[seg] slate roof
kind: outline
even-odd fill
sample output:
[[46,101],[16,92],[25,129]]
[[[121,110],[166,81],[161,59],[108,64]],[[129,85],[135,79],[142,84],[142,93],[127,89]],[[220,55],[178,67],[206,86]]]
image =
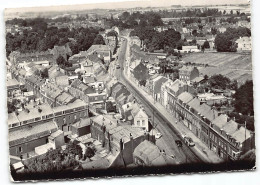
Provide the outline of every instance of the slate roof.
[[231,120],[228,122],[227,121],[227,125],[226,123],[222,128],[224,131],[230,135],[231,135],[238,129],[238,125],[235,121]]
[[158,147],[149,141],[145,140],[137,146],[134,151],[133,155],[136,156],[144,161],[145,164],[149,166],[155,166],[166,165],[166,162],[160,151]]
[[79,121],[72,125],[75,127],[79,128],[84,127],[90,125],[90,118],[81,118],[80,121]]
[[178,97],[178,99],[182,101],[184,103],[188,103],[189,102],[194,98],[193,95],[187,92],[185,92],[181,93]]
[[245,127],[240,127],[237,131],[232,134],[232,136],[237,142],[242,143],[251,137],[251,134],[249,130],[245,129]]
[[228,116],[224,114],[221,114],[221,115],[217,117],[217,118],[212,121],[213,124],[217,126],[217,127],[221,129],[227,122],[228,120]]
[[69,93],[64,92],[60,94],[56,99],[59,103],[67,105],[65,104],[67,104],[72,101],[73,101],[74,97],[69,94]]
[[195,68],[191,66],[183,66],[183,67],[178,70],[181,71],[186,71],[190,72]]
[[[36,108],[29,109],[29,112],[25,111],[26,110],[19,112],[19,115],[18,113],[17,117],[20,122],[41,117],[44,115],[48,115],[53,113],[52,110],[52,108],[47,104],[43,104],[41,105],[34,107]],[[39,109],[40,107],[41,111],[39,111]]]
[[111,50],[109,46],[105,45],[92,45],[87,51],[88,55],[89,55],[96,51],[99,52],[109,52],[107,51],[111,52]]
[[33,126],[27,125],[29,126],[25,126],[17,130],[10,130],[9,133],[9,145],[12,146],[28,142],[32,140],[36,139],[40,137],[47,136],[56,131],[57,129],[56,123],[52,121],[51,121],[49,122],[48,122],[37,124]]

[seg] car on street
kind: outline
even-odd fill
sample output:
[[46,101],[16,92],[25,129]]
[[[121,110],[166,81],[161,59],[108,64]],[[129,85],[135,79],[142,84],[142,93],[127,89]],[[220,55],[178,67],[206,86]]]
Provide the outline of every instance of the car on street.
[[186,144],[191,147],[195,146],[195,144],[192,139],[193,138],[187,137],[184,138]]
[[155,134],[155,138],[158,139],[162,137],[162,134],[158,132],[158,133]]
[[178,147],[182,147],[182,142],[179,140],[175,140],[175,142]]

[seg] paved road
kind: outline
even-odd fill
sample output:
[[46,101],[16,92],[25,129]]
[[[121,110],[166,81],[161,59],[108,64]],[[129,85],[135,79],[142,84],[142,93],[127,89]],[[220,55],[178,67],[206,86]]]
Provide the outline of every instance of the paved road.
[[119,69],[115,69],[114,73],[118,80],[125,85],[128,89],[135,97],[138,101],[142,103],[144,108],[148,115],[152,116],[154,118],[154,122],[158,131],[162,133],[163,137],[157,140],[156,143],[159,147],[160,149],[164,149],[167,155],[175,155],[177,163],[183,163],[202,162],[202,161],[191,148],[184,144],[183,143],[183,147],[179,148],[175,143],[175,139],[176,140],[181,138],[175,133],[178,133],[172,125],[166,119],[163,115],[158,112],[152,104],[151,102],[147,101],[139,91],[127,81],[123,73],[124,65],[126,58],[128,58],[128,53],[126,52],[128,45],[127,47],[128,42],[125,38],[120,48],[119,54],[118,56],[118,60],[120,67]]

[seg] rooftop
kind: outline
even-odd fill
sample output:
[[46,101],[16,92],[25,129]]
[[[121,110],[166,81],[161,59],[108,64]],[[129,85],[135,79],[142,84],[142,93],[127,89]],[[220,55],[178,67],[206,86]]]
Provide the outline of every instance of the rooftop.
[[182,101],[184,103],[188,103],[189,102],[194,98],[193,95],[187,92],[185,92],[181,93],[178,97],[178,99]]
[[221,115],[217,117],[217,118],[212,121],[212,123],[218,127],[219,128],[221,128],[226,124],[228,120],[228,116],[225,114],[221,114]]
[[20,144],[43,136],[46,136],[57,130],[57,127],[55,122],[51,121],[43,123],[42,123],[31,126],[30,125],[22,127],[21,129],[15,130],[10,130],[9,133],[9,142],[11,146],[14,145]]
[[41,118],[44,115],[52,114],[53,113],[52,111],[52,107],[51,109],[50,105],[46,104],[42,104],[40,105],[39,105],[27,110],[24,110],[18,113],[17,117],[20,122],[22,122],[28,120],[37,118]]
[[232,136],[237,142],[242,143],[246,140],[250,138],[251,136],[251,134],[249,130],[245,129],[245,127],[240,127],[237,131],[232,134]]
[[19,83],[16,79],[7,79],[6,84],[7,88],[12,86],[16,86],[20,84]]
[[90,118],[81,118],[80,121],[79,121],[72,125],[75,127],[79,128],[84,127],[90,125]]
[[235,132],[237,131],[238,127],[238,123],[234,122],[236,121],[231,120],[225,124],[222,128],[224,131],[230,135],[231,135]]
[[160,151],[158,147],[149,141],[145,140],[137,146],[134,151],[134,156],[137,156],[143,160],[147,165],[155,166],[166,165],[166,162]]

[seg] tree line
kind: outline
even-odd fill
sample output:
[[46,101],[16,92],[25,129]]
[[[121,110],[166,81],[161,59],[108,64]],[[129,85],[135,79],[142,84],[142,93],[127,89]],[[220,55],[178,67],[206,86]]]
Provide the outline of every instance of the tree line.
[[20,33],[16,32],[15,35],[8,33],[6,35],[6,52],[7,56],[13,51],[19,51],[22,53],[41,51],[45,51],[52,48],[56,45],[62,46],[68,43],[72,51],[72,54],[76,54],[80,51],[84,51],[88,49],[92,44],[105,44],[103,37],[98,32],[102,30],[98,28],[74,28],[70,30],[69,28],[65,28],[49,27],[47,30],[47,25],[46,20],[37,18],[30,20],[15,20],[14,23],[19,23],[19,24],[28,26],[28,25],[32,26],[32,30],[24,30]]
[[159,14],[155,12],[149,11],[151,12],[139,13],[141,12],[136,12],[131,14],[128,12],[123,12],[119,18],[120,19],[111,19],[107,20],[108,25],[111,27],[116,26],[120,28],[121,29],[129,29],[134,28],[138,26],[143,27],[149,26],[153,27],[158,26],[162,26],[163,24],[163,23]]
[[160,50],[162,49],[167,52],[177,47],[182,43],[181,40],[181,34],[173,29],[170,29],[165,31],[159,32],[155,30],[151,27],[136,27],[130,34],[130,36],[137,36],[145,46],[148,50],[148,51],[152,52],[155,50]]

